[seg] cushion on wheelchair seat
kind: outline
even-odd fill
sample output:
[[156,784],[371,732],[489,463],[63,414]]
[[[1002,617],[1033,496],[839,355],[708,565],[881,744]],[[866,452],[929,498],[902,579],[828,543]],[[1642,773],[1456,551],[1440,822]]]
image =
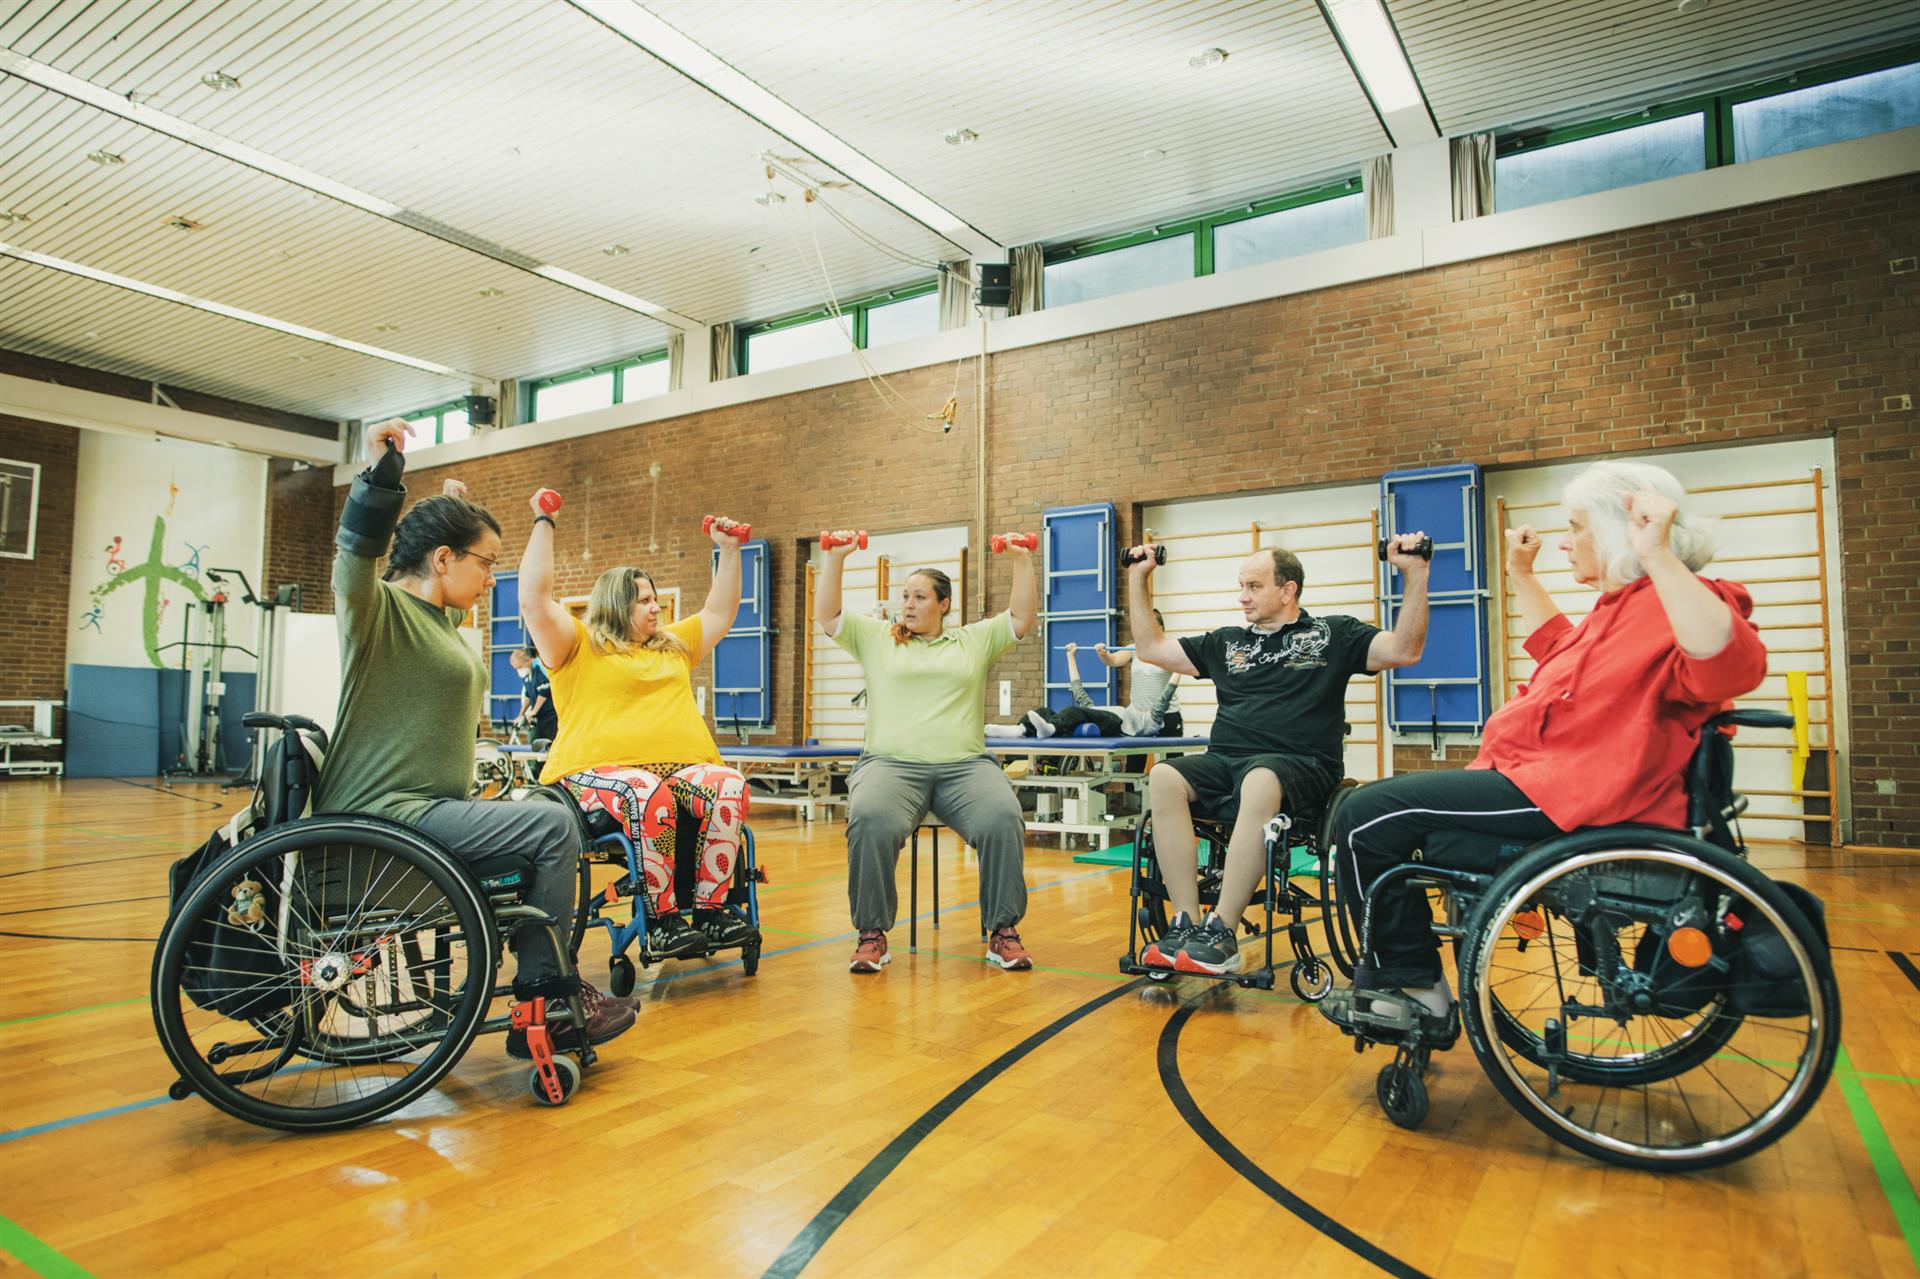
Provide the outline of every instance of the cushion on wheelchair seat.
[[1423,843],[1422,861],[1451,869],[1475,871],[1492,871],[1508,865],[1535,841],[1464,830],[1444,830],[1429,835]]
[[529,871],[533,863],[533,853],[513,850],[500,850],[482,855],[465,863],[469,871],[480,880],[487,881]]

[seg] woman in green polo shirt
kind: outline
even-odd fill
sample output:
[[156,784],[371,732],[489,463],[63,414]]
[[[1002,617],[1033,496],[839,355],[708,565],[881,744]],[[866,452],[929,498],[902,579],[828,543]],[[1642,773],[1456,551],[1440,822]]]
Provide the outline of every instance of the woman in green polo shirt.
[[897,915],[895,872],[900,849],[929,811],[979,852],[981,924],[990,937],[987,957],[1006,969],[1030,969],[1033,963],[1016,930],[1027,906],[1024,878],[1024,818],[1012,787],[984,743],[984,697],[989,667],[1033,626],[1038,604],[1031,553],[1009,542],[1013,574],[1008,610],[986,620],[950,629],[945,623],[951,607],[951,581],[940,570],[918,569],[903,584],[900,622],[893,624],[841,611],[841,577],[853,536],[836,533],[845,543],[824,551],[825,568],[815,586],[815,621],[861,664],[867,680],[865,748],[850,777],[848,817],[849,899],[859,939],[849,967],[855,972],[877,972],[889,962],[886,935]]

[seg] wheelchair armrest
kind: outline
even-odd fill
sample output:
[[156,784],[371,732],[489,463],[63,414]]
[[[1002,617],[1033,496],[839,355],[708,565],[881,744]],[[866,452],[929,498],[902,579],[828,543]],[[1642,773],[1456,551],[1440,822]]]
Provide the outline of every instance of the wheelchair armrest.
[[1717,714],[1709,718],[1704,727],[1714,730],[1727,725],[1758,728],[1792,728],[1795,721],[1792,715],[1784,712],[1750,709],[1737,709]]

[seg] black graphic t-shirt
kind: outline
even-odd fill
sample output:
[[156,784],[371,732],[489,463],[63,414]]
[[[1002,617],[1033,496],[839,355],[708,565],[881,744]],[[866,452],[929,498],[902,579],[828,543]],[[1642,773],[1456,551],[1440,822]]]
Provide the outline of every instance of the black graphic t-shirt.
[[1227,627],[1178,641],[1200,676],[1215,682],[1220,710],[1211,731],[1211,751],[1241,755],[1274,752],[1318,756],[1337,769],[1342,767],[1344,692],[1349,677],[1366,672],[1369,647],[1379,628],[1345,615],[1316,617],[1302,611],[1295,621],[1268,635],[1243,627]]

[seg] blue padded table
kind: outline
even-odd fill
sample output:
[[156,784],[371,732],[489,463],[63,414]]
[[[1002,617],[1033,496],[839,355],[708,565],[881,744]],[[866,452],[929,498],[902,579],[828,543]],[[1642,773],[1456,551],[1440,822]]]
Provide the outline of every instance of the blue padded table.
[[1130,832],[1135,816],[1110,812],[1106,787],[1114,782],[1127,786],[1145,807],[1147,774],[1120,772],[1120,762],[1131,756],[1152,755],[1163,757],[1203,752],[1209,744],[1206,737],[1087,737],[1058,735],[1047,738],[994,738],[988,740],[988,751],[1002,758],[1048,756],[1065,762],[1068,771],[1055,775],[1012,778],[1016,790],[1033,791],[1059,801],[1059,817],[1043,816],[1040,810],[1046,801],[1037,801],[1035,818],[1026,822],[1027,830],[1069,836],[1085,835],[1098,849],[1108,849],[1115,829]]
[[849,771],[862,752],[856,745],[752,745],[720,743],[719,750],[723,760],[739,769],[751,782],[760,781],[775,790],[755,789],[750,803],[795,807],[805,821],[813,820],[817,808],[824,808],[830,817],[832,808],[843,801],[832,795],[832,777]]

